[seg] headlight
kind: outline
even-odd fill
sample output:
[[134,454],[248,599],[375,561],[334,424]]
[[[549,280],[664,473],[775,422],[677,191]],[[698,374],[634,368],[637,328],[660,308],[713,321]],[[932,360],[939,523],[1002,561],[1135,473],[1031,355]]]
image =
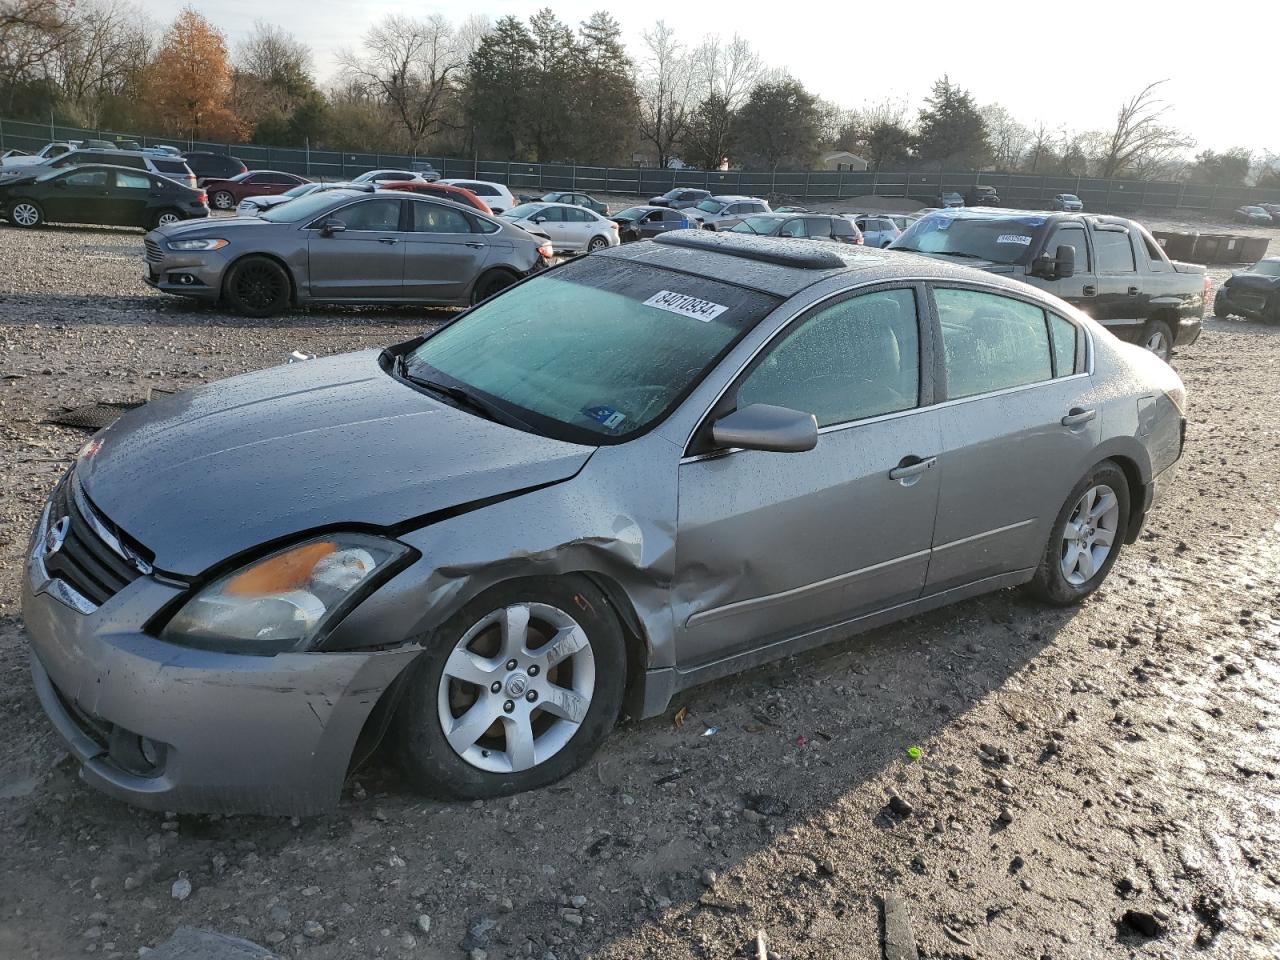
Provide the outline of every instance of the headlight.
[[226,239],[197,239],[168,241],[167,246],[170,250],[179,251],[210,251],[220,249],[229,243]]
[[409,546],[377,536],[354,533],[341,533],[312,539],[266,557],[208,585],[184,605],[161,632],[159,639],[185,645],[264,655],[308,648],[346,611],[412,554]]

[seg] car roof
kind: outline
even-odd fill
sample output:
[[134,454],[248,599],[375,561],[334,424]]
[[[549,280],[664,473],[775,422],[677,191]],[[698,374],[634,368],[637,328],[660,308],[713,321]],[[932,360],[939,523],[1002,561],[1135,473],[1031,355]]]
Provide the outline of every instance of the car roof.
[[835,277],[846,276],[853,280],[935,279],[940,280],[979,280],[985,284],[1009,288],[1010,292],[1024,296],[1028,294],[1028,285],[1015,280],[907,252],[866,248],[819,240],[767,237],[725,232],[675,231],[649,241],[618,246],[592,254],[713,279],[787,298],[817,283]]
[[744,201],[765,202],[762,198],[744,195],[713,195],[709,198],[721,202],[739,202]]

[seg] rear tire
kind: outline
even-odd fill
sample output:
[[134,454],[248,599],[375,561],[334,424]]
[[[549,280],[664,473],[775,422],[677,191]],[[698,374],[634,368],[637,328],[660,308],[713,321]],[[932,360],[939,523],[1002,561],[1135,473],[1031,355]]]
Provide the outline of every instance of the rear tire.
[[235,311],[249,317],[266,318],[284,311],[290,303],[292,290],[290,276],[283,266],[270,258],[258,256],[249,256],[235,263],[228,272],[223,286],[224,298]]
[[605,595],[583,576],[533,577],[502,583],[476,597],[429,637],[428,646],[407,671],[405,692],[393,719],[399,763],[410,783],[422,793],[445,798],[485,799],[546,786],[584,765],[612,728],[621,710],[626,674],[625,640]]
[[606,248],[609,244],[605,237],[597,236],[591,239],[587,247],[587,252],[590,253]]
[[1038,598],[1053,605],[1066,606],[1078,603],[1100,586],[1116,561],[1126,537],[1130,514],[1130,492],[1125,474],[1112,460],[1105,460],[1095,466],[1074,487],[1056,517],[1040,564],[1027,588]]
[[184,219],[177,211],[170,209],[158,211],[152,218],[150,226],[153,229],[178,223]]
[[498,293],[517,282],[517,277],[503,270],[492,270],[482,275],[476,282],[471,295],[471,304],[475,305]]
[[1173,349],[1173,333],[1168,323],[1158,319],[1151,319],[1145,326],[1142,336],[1142,345],[1167,363],[1171,360]]
[[1224,319],[1230,316],[1230,310],[1225,304],[1225,299],[1221,290],[1214,297],[1213,312],[1215,318]]
[[231,210],[235,208],[235,200],[233,195],[227,191],[215,191],[210,198],[211,203],[214,208],[220,210]]
[[9,209],[8,217],[11,224],[24,228],[36,228],[46,223],[42,208],[38,203],[32,200],[21,199],[15,202]]

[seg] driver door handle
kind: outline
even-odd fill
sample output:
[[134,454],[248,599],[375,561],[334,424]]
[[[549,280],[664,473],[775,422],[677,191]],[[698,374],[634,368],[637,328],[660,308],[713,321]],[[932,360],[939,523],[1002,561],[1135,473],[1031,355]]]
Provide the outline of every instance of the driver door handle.
[[1096,415],[1096,410],[1077,407],[1073,407],[1066,416],[1062,417],[1060,422],[1063,426],[1070,427],[1080,426],[1093,420]]
[[465,242],[465,246],[475,249],[482,249],[486,247],[486,243],[471,241],[473,242]]
[[378,242],[392,245],[396,244],[400,241],[396,238],[379,238]]
[[1083,287],[1083,295],[1087,297],[1095,296],[1097,291],[1095,285],[1088,284]]
[[1138,286],[1128,286],[1127,292],[1129,296],[1137,296],[1140,291]]
[[936,456],[921,458],[910,456],[904,457],[897,467],[890,470],[888,475],[890,479],[900,482],[904,486],[909,486],[918,481],[919,477],[933,467],[937,460]]

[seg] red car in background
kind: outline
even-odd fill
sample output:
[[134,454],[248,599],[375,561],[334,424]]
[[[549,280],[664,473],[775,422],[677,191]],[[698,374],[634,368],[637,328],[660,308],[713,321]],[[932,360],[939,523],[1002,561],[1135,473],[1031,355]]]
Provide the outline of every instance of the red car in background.
[[248,171],[227,179],[212,178],[205,181],[203,185],[209,197],[209,205],[216,210],[234,211],[242,199],[253,196],[277,195],[309,181],[305,178],[289,173],[274,171]]
[[456,186],[426,181],[409,181],[394,181],[380,182],[378,186],[383,190],[398,190],[433,196],[469,206],[483,213],[492,215],[492,211],[487,203],[470,190]]

